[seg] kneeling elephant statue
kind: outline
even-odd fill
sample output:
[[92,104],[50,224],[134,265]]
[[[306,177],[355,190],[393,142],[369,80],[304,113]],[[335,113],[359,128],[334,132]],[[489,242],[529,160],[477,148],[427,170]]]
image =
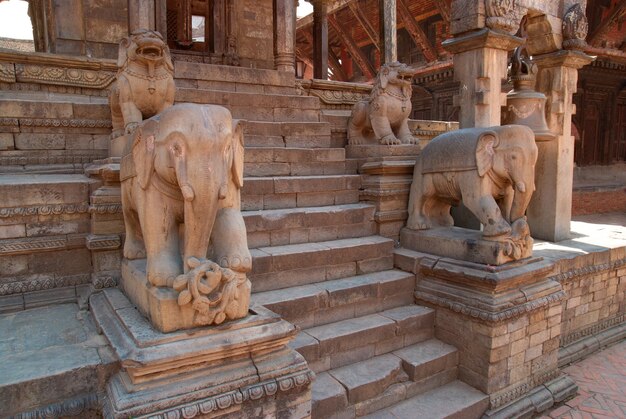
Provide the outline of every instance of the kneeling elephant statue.
[[[238,275],[243,285],[246,272],[251,271],[251,256],[247,244],[246,229],[240,209],[240,192],[243,182],[243,123],[233,120],[229,111],[221,106],[188,104],[178,104],[141,123],[135,132],[122,160],[121,172],[123,212],[126,230],[124,257],[128,259],[147,258],[146,272],[147,280],[155,287],[173,287],[182,293],[178,303],[183,305],[191,302],[190,291],[181,291],[190,272],[197,277],[192,288],[195,300],[209,304],[198,293],[207,295],[228,278]],[[237,309],[241,313],[227,317],[243,317],[247,312],[248,300]],[[184,228],[179,236],[179,226],[184,223]],[[247,284],[249,297],[249,280]]]
[[440,226],[453,226],[453,220],[450,214],[450,207],[461,202],[483,223],[483,238],[495,240],[512,233],[521,235],[519,229],[528,230],[524,216],[535,188],[535,169],[538,153],[533,132],[529,127],[518,125],[507,125],[495,127],[463,129],[442,134],[431,141],[423,150],[416,160],[409,202],[407,228],[417,230]]

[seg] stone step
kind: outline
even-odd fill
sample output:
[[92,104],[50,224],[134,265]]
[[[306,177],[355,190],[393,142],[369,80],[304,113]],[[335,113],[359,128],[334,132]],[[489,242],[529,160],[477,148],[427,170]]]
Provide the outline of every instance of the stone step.
[[[312,418],[343,417],[360,417],[394,405],[402,401],[456,380],[458,358],[456,349],[435,339],[431,339],[405,348],[403,350],[376,356],[359,362],[320,373],[312,389]],[[420,371],[419,378],[411,375],[414,369]]]
[[253,258],[253,267],[250,276],[254,292],[267,291],[314,283],[357,275],[357,270],[364,270],[368,264],[375,265],[381,263],[381,259],[390,254],[394,244],[393,240],[378,236],[363,237],[290,245],[266,247],[251,250]]
[[344,148],[344,143],[337,144],[333,141],[331,136],[330,125],[324,122],[275,122],[246,120],[245,127],[245,140],[246,148],[254,147],[295,148]]
[[434,333],[433,328],[434,310],[425,307],[414,305],[405,305],[376,313],[338,321],[331,323],[306,329],[299,333],[295,340],[291,342],[290,346],[304,356],[310,367],[316,372],[321,372],[366,360],[375,356],[395,351],[417,343],[431,339]]
[[0,332],[3,338],[0,342],[0,403],[3,417],[37,417],[74,415],[78,417],[94,417],[98,407],[98,392],[103,390],[101,386],[102,379],[115,370],[116,359],[103,335],[98,334],[88,311],[80,310],[76,304],[62,304],[0,315]]
[[244,172],[246,177],[287,176],[299,176],[322,175],[356,174],[356,164],[348,164],[345,159],[345,148],[295,148],[273,147],[252,147],[245,150],[245,161]]
[[309,96],[233,92],[190,88],[177,88],[176,97],[176,102],[187,102],[205,104],[214,104],[224,106],[230,110],[234,118],[258,121],[291,122],[319,122],[319,114],[320,104],[318,98]]
[[375,234],[376,227],[374,219],[374,213],[375,209],[372,205],[363,203],[328,206],[252,211],[243,211],[248,237],[248,246],[252,248],[305,243],[319,241],[367,236]]
[[365,417],[369,419],[436,419],[459,418],[467,419],[480,418],[487,409],[489,402],[488,396],[476,389],[458,380],[456,380],[424,393],[416,396],[392,406],[378,411]]
[[[278,88],[289,88],[291,92],[295,92],[295,79],[293,73],[281,72],[274,70],[251,68],[240,66],[232,66],[209,64],[176,60],[174,64],[175,70],[174,76],[177,84],[184,85],[188,87],[207,88],[214,88],[218,90],[249,91],[254,87],[266,87],[266,90],[254,90],[255,93],[272,93],[274,90],[267,90],[267,87]],[[184,81],[196,81],[195,86],[188,83],[178,83]]]
[[56,174],[52,175],[0,175],[0,195],[2,199],[0,206],[0,297],[0,312],[40,306],[46,298],[46,289],[59,288],[58,293],[50,293],[49,298],[58,301],[76,301],[75,285],[90,283],[91,257],[84,241],[90,230],[89,196],[93,181],[83,175]]
[[247,210],[255,210],[288,208],[337,205],[355,203],[359,202],[359,189],[361,185],[361,177],[357,175],[317,175],[313,176],[287,176],[265,177],[245,177],[242,192],[242,209]]
[[[351,277],[277,290],[256,293],[251,296],[253,302],[264,306],[278,314],[286,320],[304,329],[350,318],[376,313],[380,311],[412,303],[415,284],[415,279],[414,275],[394,270],[386,270],[377,272],[367,273]],[[381,259],[379,267],[389,268],[392,264],[391,258]]]

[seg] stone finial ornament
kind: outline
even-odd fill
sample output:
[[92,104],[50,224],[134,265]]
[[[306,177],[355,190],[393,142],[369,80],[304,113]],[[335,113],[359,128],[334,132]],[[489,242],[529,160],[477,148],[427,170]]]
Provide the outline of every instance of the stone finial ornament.
[[586,39],[588,32],[588,21],[581,4],[577,3],[569,8],[565,14],[562,22],[563,44],[563,49],[574,50],[584,50],[587,46]]
[[348,122],[348,143],[352,145],[371,144],[395,145],[400,144],[417,144],[419,140],[413,136],[408,126],[408,121],[412,108],[411,98],[412,94],[412,78],[416,71],[405,64],[396,62],[389,64],[383,64],[376,78],[369,98],[358,102],[354,105],[351,116]]
[[422,151],[416,161],[409,202],[407,229],[420,230],[436,227],[452,227],[454,222],[450,214],[451,205],[457,205],[461,202],[477,217],[484,227],[482,234],[484,240],[507,242],[509,256],[515,259],[526,257],[532,248],[532,240],[525,217],[525,213],[535,188],[535,166],[538,154],[534,133],[530,128],[520,125],[508,125],[488,128],[470,128],[445,133],[432,140]]
[[111,89],[110,101],[113,129],[112,139],[127,133],[131,133],[141,121],[155,115],[174,104],[175,88],[173,77],[174,71],[169,49],[162,36],[156,31],[143,29],[134,32],[120,42],[118,54],[118,66],[117,81]]
[[243,185],[243,122],[232,119],[230,111],[218,105],[178,104],[139,124],[122,160],[120,172],[124,221],[126,229],[124,257],[129,260],[146,258],[146,277],[152,287],[162,287],[179,291],[178,304],[182,307],[189,306],[197,312],[193,320],[194,325],[218,324],[224,321],[246,316],[249,304],[250,282],[245,276],[251,269],[251,255],[248,248],[245,224],[241,212],[240,191]]
[[517,32],[519,23],[515,15],[515,0],[485,0],[485,7],[487,16],[486,21],[486,26],[494,30],[498,30],[506,33],[513,34]]

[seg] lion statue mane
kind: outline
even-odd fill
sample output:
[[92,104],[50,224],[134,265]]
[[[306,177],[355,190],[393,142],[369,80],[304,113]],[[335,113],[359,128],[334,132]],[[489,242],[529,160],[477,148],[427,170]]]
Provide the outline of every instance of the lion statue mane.
[[117,82],[113,85],[110,95],[110,102],[113,128],[112,139],[133,132],[139,123],[161,112],[165,109],[173,105],[175,92],[174,76],[174,69],[169,49],[160,33],[151,30],[141,29],[134,32],[120,42],[118,53],[118,65]]
[[418,144],[418,139],[413,136],[408,126],[408,119],[412,109],[411,99],[412,91],[411,82],[416,70],[404,64],[396,62],[382,65],[376,78],[369,98],[358,102],[354,105],[351,116],[348,122],[348,143],[352,145],[371,144],[379,143],[385,145],[408,144]]

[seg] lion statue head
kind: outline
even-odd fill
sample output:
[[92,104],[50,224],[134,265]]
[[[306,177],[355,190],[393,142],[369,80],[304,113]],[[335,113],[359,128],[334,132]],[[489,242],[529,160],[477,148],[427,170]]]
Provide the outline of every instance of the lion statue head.
[[392,86],[400,90],[403,96],[410,98],[412,91],[412,79],[415,74],[415,70],[407,65],[399,62],[395,62],[382,65],[375,80],[371,95],[373,97],[377,96],[383,93]]
[[129,62],[140,62],[146,65],[151,65],[155,67],[163,66],[167,71],[173,74],[174,69],[169,49],[160,33],[156,31],[144,29],[140,29],[132,33],[120,42],[118,53],[118,67],[121,71],[126,68]]

